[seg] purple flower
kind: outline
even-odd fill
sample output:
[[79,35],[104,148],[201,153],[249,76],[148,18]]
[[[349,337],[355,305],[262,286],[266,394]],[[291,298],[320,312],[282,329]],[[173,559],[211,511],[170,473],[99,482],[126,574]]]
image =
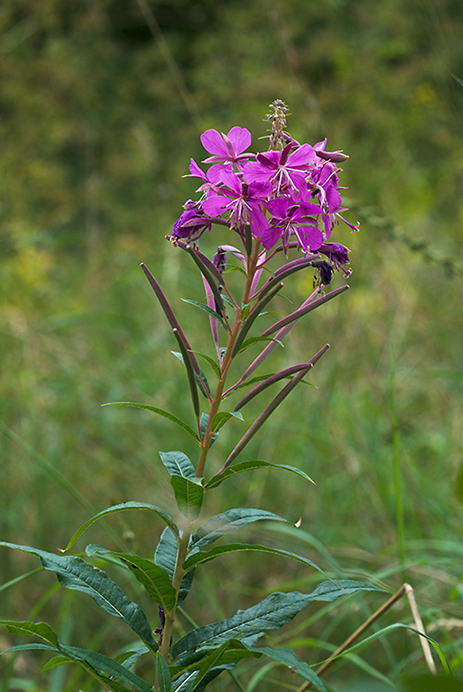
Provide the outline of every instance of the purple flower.
[[346,269],[344,265],[348,264],[350,260],[348,254],[350,251],[347,247],[339,243],[324,243],[319,247],[319,252],[325,255],[336,270],[340,270],[341,269],[346,276],[350,275],[351,271]]
[[202,211],[198,203],[188,200],[184,206],[185,211],[181,215],[174,225],[172,238],[178,238],[185,239],[189,241],[196,241],[206,230],[211,231],[211,221]]
[[253,233],[257,236],[257,231],[268,225],[266,218],[262,211],[266,198],[272,193],[272,185],[268,182],[253,182],[247,183],[242,181],[239,175],[229,170],[224,169],[220,175],[220,180],[223,184],[221,187],[217,186],[209,191],[208,197],[202,202],[203,211],[210,216],[216,216],[228,212],[230,226],[240,230],[246,223],[250,223]]
[[260,236],[265,249],[270,249],[281,239],[283,246],[287,246],[293,234],[305,252],[318,250],[324,240],[322,232],[319,230],[315,216],[320,214],[320,209],[317,205],[304,203],[292,196],[270,200],[267,206],[271,216],[269,229]]
[[315,152],[309,144],[304,144],[295,149],[290,141],[282,151],[271,151],[257,155],[257,161],[246,163],[243,168],[245,181],[270,181],[274,187],[276,195],[291,189],[300,191],[306,189],[306,178],[310,172],[310,166],[314,166],[318,160]]
[[205,163],[217,163],[230,162],[236,164],[244,160],[254,157],[254,154],[247,154],[243,153],[251,144],[251,134],[247,129],[236,126],[231,128],[227,135],[220,133],[216,130],[212,129],[205,131],[200,138],[205,150],[214,155],[204,160]]

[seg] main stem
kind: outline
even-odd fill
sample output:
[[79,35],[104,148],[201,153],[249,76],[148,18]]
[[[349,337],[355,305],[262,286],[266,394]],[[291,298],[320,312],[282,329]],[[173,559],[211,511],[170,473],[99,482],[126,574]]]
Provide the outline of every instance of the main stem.
[[[243,324],[242,307],[248,303],[252,284],[256,269],[259,255],[260,242],[256,241],[252,253],[248,256],[246,285],[243,293],[242,306],[237,307],[235,320],[232,330],[229,334],[227,348],[222,361],[221,373],[214,396],[210,404],[208,420],[204,434],[200,444],[200,453],[196,473],[197,478],[203,477],[208,453],[210,448],[214,432],[212,422],[215,416],[219,411],[222,400],[227,374],[233,359],[233,349]],[[169,654],[171,637],[176,616],[178,597],[182,581],[185,574],[183,567],[188,551],[192,528],[192,523],[187,519],[179,543],[177,558],[172,583],[176,593],[176,602],[174,607],[166,613],[166,620],[161,643],[160,652],[167,662]]]

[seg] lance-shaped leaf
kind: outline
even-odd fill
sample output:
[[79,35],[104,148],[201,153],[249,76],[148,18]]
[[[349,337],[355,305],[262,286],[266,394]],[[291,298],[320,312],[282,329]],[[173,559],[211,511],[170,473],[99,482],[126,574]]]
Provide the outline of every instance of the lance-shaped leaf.
[[188,361],[193,369],[200,378],[201,376],[201,372],[197,361],[194,355],[187,339],[176,318],[168,301],[159,285],[143,262],[141,266],[151,285],[160,303],[173,330],[179,345],[181,344],[180,349],[185,359],[185,364]]
[[[167,527],[162,534],[158,543],[155,553],[155,561],[158,566],[165,570],[168,575],[171,582],[172,582],[176,565],[178,552],[178,543],[172,531]],[[185,575],[182,581],[178,597],[178,604],[184,600],[190,591],[194,575],[195,570],[193,569]]]
[[307,367],[299,371],[293,378],[279,393],[257,418],[237,444],[227,459],[220,472],[224,471],[233,461],[244,448],[269,417],[297,385],[325,352],[329,348],[329,344],[324,345],[311,360]]
[[311,360],[307,363],[301,364],[293,366],[273,375],[270,376],[247,393],[245,397],[235,406],[234,411],[238,411],[256,396],[269,387],[282,379],[288,378],[302,370],[306,372],[312,368],[314,364]]
[[[232,356],[235,356],[239,351],[248,333],[254,322],[269,302],[273,299],[283,286],[283,283],[278,283],[276,287],[263,298],[256,303],[243,323],[233,348]],[[260,336],[267,336],[266,333]]]
[[221,313],[218,312],[212,308],[197,301],[188,299],[181,299],[185,302],[195,306],[207,313],[211,317],[219,322],[224,328],[228,332],[229,330],[225,321]]
[[199,398],[195,374],[195,372],[191,358],[192,354],[188,352],[179,334],[177,329],[173,329],[174,336],[176,337],[183,359],[187,375],[193,407],[196,417],[199,418],[200,414],[200,407]]
[[230,545],[218,546],[208,551],[199,551],[191,554],[183,564],[185,571],[197,566],[205,563],[225,554],[240,552],[260,552],[290,558],[309,566],[322,574],[327,575],[313,561],[291,552],[258,544],[228,544]]
[[276,521],[290,523],[284,518],[272,512],[258,509],[242,508],[235,508],[212,517],[199,527],[192,537],[192,544],[196,547],[203,547],[212,543],[219,538],[251,523],[258,521]]
[[217,431],[232,417],[242,421],[244,420],[242,414],[234,411],[232,412],[223,411],[216,414],[213,419],[211,424],[211,428],[213,432]]
[[68,551],[80,536],[84,533],[86,529],[99,520],[113,514],[130,510],[147,510],[154,511],[168,525],[175,535],[179,533],[178,528],[171,517],[159,507],[147,503],[132,501],[122,503],[120,504],[114,505],[100,512],[91,518],[76,531],[65,548],[62,552]]
[[304,679],[308,681],[320,692],[326,692],[326,689],[319,677],[315,673],[307,663],[299,661],[294,651],[288,648],[282,649],[272,649],[268,647],[248,647],[250,651],[262,654],[267,657],[284,665]]
[[122,620],[146,643],[153,649],[157,649],[157,645],[153,637],[150,625],[144,613],[139,606],[130,600],[124,593],[109,577],[105,572],[95,567],[79,557],[58,555],[26,546],[4,542],[0,542],[1,546],[13,548],[33,555],[39,558],[45,570],[55,572],[60,583],[66,588],[79,591],[90,595],[101,608],[110,614]]
[[148,559],[125,553],[111,552],[127,566],[137,579],[145,588],[149,596],[159,605],[163,607],[166,611],[170,610],[174,607],[176,595],[166,571]]
[[150,692],[152,687],[137,675],[124,666],[118,663],[112,659],[100,653],[72,646],[66,645],[60,642],[58,646],[62,654],[79,663],[85,663],[96,672],[100,679],[104,680],[112,689],[111,684],[113,680],[129,685],[139,692]]
[[36,623],[27,621],[0,620],[0,625],[6,626],[9,632],[14,635],[27,635],[36,636],[55,646],[58,644],[58,638],[56,634],[50,626],[43,622]]
[[[194,372],[195,381],[203,395],[208,399],[211,400],[210,388],[206,377],[202,369],[200,369],[201,377],[200,377]],[[172,350],[172,354],[177,358],[185,365],[185,361],[182,353],[177,352]]]
[[104,406],[113,406],[117,405],[122,406],[128,406],[145,409],[155,413],[162,416],[175,423],[181,427],[191,435],[197,441],[199,441],[198,435],[194,431],[190,426],[180,419],[174,415],[162,409],[148,405],[141,404],[129,402],[111,402],[101,405]]
[[209,646],[217,646],[231,638],[238,639],[248,645],[252,645],[265,631],[279,628],[291,620],[304,608],[312,602],[321,601],[333,602],[343,595],[348,595],[361,591],[382,591],[376,587],[351,580],[339,580],[335,582],[326,581],[319,584],[313,592],[309,594],[297,592],[284,593],[276,592],[268,596],[260,603],[245,610],[239,610],[230,618],[198,628],[189,632],[176,643],[173,648],[173,656],[177,658],[194,651],[200,647]]
[[223,298],[218,287],[222,286],[226,288],[223,276],[219,269],[210,261],[208,257],[190,245],[182,241],[178,240],[175,244],[190,254],[209,285],[216,301],[223,313],[224,314]]
[[209,489],[217,486],[230,477],[238,473],[257,470],[263,468],[272,468],[285,470],[293,473],[314,484],[314,482],[305,472],[293,466],[281,464],[275,464],[258,460],[241,462],[229,467],[213,476],[205,485],[205,489]]
[[261,335],[263,337],[269,336],[283,327],[291,323],[325,303],[341,293],[349,289],[349,285],[344,285],[317,299],[311,302],[304,307],[297,310],[286,317],[279,320],[270,327],[265,330]]
[[159,689],[159,692],[171,692],[171,678],[168,664],[165,660],[160,651],[158,651],[156,655],[156,665],[157,689]]

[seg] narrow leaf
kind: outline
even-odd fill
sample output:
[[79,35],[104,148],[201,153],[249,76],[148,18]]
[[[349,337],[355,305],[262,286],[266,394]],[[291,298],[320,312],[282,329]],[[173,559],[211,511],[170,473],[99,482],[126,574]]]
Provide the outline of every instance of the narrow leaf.
[[[194,374],[195,380],[201,392],[207,399],[211,400],[210,388],[206,377],[203,371],[200,368],[200,377],[195,371]],[[177,352],[172,350],[172,354],[176,357],[185,365],[185,361],[182,353]]]
[[63,551],[64,552],[68,551],[77,540],[89,527],[100,519],[116,513],[131,510],[147,510],[154,511],[171,529],[177,536],[179,532],[178,529],[172,518],[160,508],[154,505],[134,501],[130,501],[120,504],[114,505],[98,513],[90,519],[76,531]]
[[230,618],[198,628],[189,632],[176,643],[173,648],[173,656],[176,658],[204,646],[218,646],[228,639],[235,638],[248,645],[252,644],[266,631],[279,628],[294,618],[301,610],[312,602],[321,601],[334,601],[344,595],[348,595],[361,590],[374,591],[381,591],[378,587],[350,580],[340,580],[336,583],[332,582],[321,582],[311,594],[303,594],[299,592],[282,593],[276,592],[268,596],[260,603],[245,610],[239,610]]
[[[155,553],[155,563],[167,573],[171,582],[172,581],[177,560],[178,550],[178,542],[171,530],[167,527],[162,534],[158,543]],[[191,588],[195,570],[193,569],[186,574],[182,580],[177,603],[180,604],[187,596]]]
[[269,417],[302,379],[306,374],[326,351],[329,347],[329,343],[320,349],[307,366],[307,367],[297,373],[293,378],[279,393],[257,418],[231,452],[220,472],[226,469],[244,448]]
[[189,361],[194,371],[200,376],[200,371],[199,366],[187,339],[176,318],[166,298],[159,285],[143,262],[141,266],[151,285],[161,305],[180,345],[181,342],[181,350],[187,361]]
[[192,544],[196,547],[203,547],[212,543],[221,537],[251,523],[258,521],[276,521],[290,523],[281,516],[265,510],[244,508],[235,508],[212,517],[199,527],[192,537]]
[[193,437],[198,441],[198,436],[190,426],[180,419],[174,415],[162,409],[148,405],[141,404],[129,402],[112,402],[101,405],[104,406],[112,406],[116,405],[136,407],[148,410],[164,417],[175,423],[181,427],[189,433]]
[[174,451],[170,452],[159,452],[162,461],[171,476],[176,475],[191,479],[196,479],[196,474],[195,469],[191,461],[185,454],[180,451]]
[[[256,303],[251,310],[248,317],[244,321],[241,327],[240,331],[233,348],[232,356],[235,356],[239,351],[248,333],[254,322],[269,302],[273,299],[283,286],[283,283],[279,283],[272,291],[261,300]],[[267,334],[260,335],[264,338]]]
[[149,623],[145,615],[139,606],[130,600],[116,584],[110,579],[106,573],[78,557],[57,555],[26,546],[4,542],[0,542],[2,546],[13,548],[39,557],[45,570],[55,572],[60,583],[66,588],[86,593],[104,610],[110,614],[126,622],[138,636],[150,646],[156,649],[157,645],[153,637]]
[[159,692],[171,692],[171,678],[169,668],[162,654],[158,651],[156,655],[156,660],[157,680]]
[[43,622],[35,623],[28,621],[22,621],[0,620],[0,625],[6,626],[9,632],[14,635],[29,635],[36,636],[47,642],[56,646],[58,642],[58,638],[56,634],[49,625]]
[[[209,418],[209,415],[205,413],[202,413],[200,421],[200,425],[201,437],[203,440],[205,434]],[[219,434],[220,433],[216,432],[212,435],[210,447],[215,442]]]
[[177,329],[173,329],[173,333],[176,338],[182,354],[188,380],[190,391],[194,412],[196,417],[199,418],[200,414],[200,405],[195,373],[192,360],[192,355],[185,346]]
[[221,375],[220,368],[216,361],[208,355],[197,351],[193,351],[194,354],[204,359],[210,364],[214,371],[216,375],[220,378]]
[[242,462],[226,468],[224,471],[215,475],[205,484],[205,488],[208,489],[218,486],[225,480],[239,473],[256,470],[264,468],[270,468],[286,470],[299,476],[312,483],[315,483],[306,473],[299,469],[290,465],[276,464],[259,460]]
[[217,413],[214,417],[211,425],[213,433],[217,431],[232,417],[236,418],[242,421],[244,420],[242,414],[234,411],[232,412],[228,412],[222,411],[224,412]]
[[311,682],[312,685],[321,692],[326,692],[326,689],[321,680],[310,667],[307,663],[299,661],[294,651],[288,648],[282,649],[272,649],[268,647],[249,647],[249,650],[260,653],[271,659],[284,665],[297,674],[306,680]]
[[227,326],[221,314],[216,311],[208,306],[193,300],[187,299],[181,299],[185,302],[193,305],[204,311],[211,317],[219,322],[224,328],[228,332]]
[[288,551],[258,544],[228,544],[230,545],[217,546],[209,551],[201,551],[189,556],[183,564],[183,566],[186,571],[200,564],[206,563],[219,556],[230,553],[241,552],[261,552],[291,558],[313,568],[323,574],[325,574],[322,569],[318,567],[315,563],[308,559]]
[[219,289],[219,286],[225,286],[223,276],[217,267],[210,261],[208,257],[190,245],[182,241],[176,240],[176,245],[188,252],[195,262],[209,285],[219,306],[223,309],[222,296]]
[[166,611],[170,610],[174,607],[176,595],[166,571],[154,563],[150,560],[134,555],[123,553],[111,553],[120,559],[132,572],[136,578],[145,588],[149,596],[157,603],[163,607]]
[[264,341],[268,343],[270,341],[274,341],[280,346],[284,348],[283,342],[278,340],[271,337],[256,336],[245,340],[241,345],[237,352],[240,353],[244,352],[247,348],[256,343],[262,342]]
[[75,661],[88,664],[98,675],[109,682],[115,680],[124,684],[128,684],[134,688],[139,692],[148,692],[152,691],[152,687],[137,675],[122,665],[110,658],[100,653],[76,647],[65,645],[60,642],[59,650],[65,655]]

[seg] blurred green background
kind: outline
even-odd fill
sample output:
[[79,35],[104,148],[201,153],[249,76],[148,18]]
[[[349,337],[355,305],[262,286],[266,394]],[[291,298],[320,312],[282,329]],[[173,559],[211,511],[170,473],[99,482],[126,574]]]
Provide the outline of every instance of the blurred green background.
[[[428,632],[441,643],[455,672],[462,672],[463,592],[462,582],[463,416],[461,227],[462,223],[463,7],[460,0],[196,0],[3,0],[0,7],[0,167],[1,539],[51,550],[63,545],[91,513],[131,498],[169,506],[169,487],[159,466],[158,451],[179,448],[193,456],[193,445],[166,422],[140,410],[99,407],[107,401],[141,401],[189,418],[182,367],[169,351],[176,348],[166,321],[138,266],[144,260],[161,283],[196,349],[208,348],[208,319],[180,298],[201,299],[201,284],[188,257],[165,241],[186,197],[194,196],[195,183],[186,177],[190,157],[204,158],[198,135],[206,128],[248,127],[253,133],[253,150],[265,148],[267,104],[279,97],[290,106],[289,131],[298,140],[313,143],[328,137],[328,149],[349,153],[341,178],[350,221],[361,220],[361,232],[353,235],[340,226],[336,239],[352,248],[351,290],[311,315],[292,332],[272,368],[307,359],[327,341],[332,347],[314,371],[313,384],[293,393],[242,456],[301,466],[317,483],[316,487],[301,485],[289,474],[262,473],[231,483],[210,505],[211,513],[237,505],[262,507],[303,522],[300,534],[270,534],[276,545],[301,550],[334,575],[376,579],[392,592],[406,579],[414,586]],[[222,617],[278,588],[308,590],[318,579],[297,566],[248,558],[244,564],[230,557],[206,570],[192,594],[191,614],[201,623]],[[95,628],[96,610],[84,620],[75,593],[58,599],[49,574],[0,591],[0,614],[18,619],[47,619],[45,606],[53,609],[69,642],[82,646],[111,637],[118,646],[125,638],[112,622]],[[380,640],[327,679],[333,690],[389,690],[404,670],[424,669],[418,640],[399,630]],[[301,615],[276,643],[299,641],[301,656],[314,663],[326,656],[323,641],[336,645],[383,601],[370,595],[324,615]],[[0,690],[93,690],[61,668],[39,678],[35,658],[0,662],[6,671]],[[122,533],[126,544],[149,556],[162,527],[143,514],[112,519],[107,528]],[[27,558],[2,550],[0,568],[3,583],[36,566]],[[211,462],[217,469],[243,429],[236,420],[214,448]],[[296,689],[298,683],[271,669],[257,689]],[[312,275],[288,281],[288,297],[300,303],[312,289]],[[86,541],[117,545],[101,526],[93,528]],[[397,620],[413,622],[404,602],[379,627]],[[232,239],[220,233],[206,239],[207,250]],[[254,667],[239,675],[245,690],[252,690]],[[224,680],[215,689],[234,690],[235,683]],[[260,408],[253,404],[246,413],[248,423]]]

